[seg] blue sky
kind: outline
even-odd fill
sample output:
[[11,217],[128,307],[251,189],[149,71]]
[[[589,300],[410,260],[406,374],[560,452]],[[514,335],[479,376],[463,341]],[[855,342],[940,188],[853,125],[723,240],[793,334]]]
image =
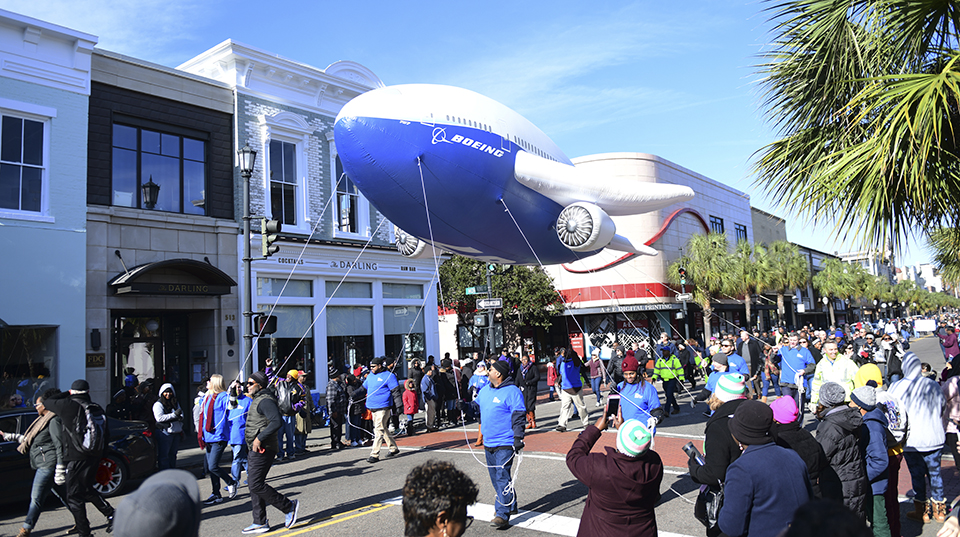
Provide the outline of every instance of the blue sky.
[[[787,219],[789,240],[827,252],[856,249],[856,245],[839,243],[832,227],[815,228],[804,218],[772,205],[753,181],[750,166],[753,154],[776,135],[764,119],[755,66],[769,39],[765,4],[755,0],[690,0],[682,2],[536,1],[439,2],[353,1],[274,2],[169,0],[0,0],[0,7],[99,36],[99,47],[173,67],[228,38],[320,68],[339,60],[354,60],[373,70],[386,84],[433,83],[461,86],[492,97],[521,113],[547,133],[570,157],[616,151],[651,153],[751,194],[752,205]],[[899,264],[927,262],[929,257],[916,239],[910,238]]]

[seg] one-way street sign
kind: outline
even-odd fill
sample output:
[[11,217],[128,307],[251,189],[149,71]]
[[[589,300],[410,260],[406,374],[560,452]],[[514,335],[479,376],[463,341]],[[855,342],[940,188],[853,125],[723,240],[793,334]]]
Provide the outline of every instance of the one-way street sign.
[[502,298],[486,298],[477,300],[477,305],[478,309],[498,309],[502,308]]

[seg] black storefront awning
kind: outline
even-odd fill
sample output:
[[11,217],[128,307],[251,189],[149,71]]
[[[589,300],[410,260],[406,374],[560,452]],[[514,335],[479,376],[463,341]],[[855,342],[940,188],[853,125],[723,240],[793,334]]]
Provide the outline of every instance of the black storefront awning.
[[231,287],[238,285],[230,276],[212,264],[191,259],[181,258],[148,263],[134,267],[128,271],[115,277],[107,284],[113,295],[170,295],[217,296],[231,293]]

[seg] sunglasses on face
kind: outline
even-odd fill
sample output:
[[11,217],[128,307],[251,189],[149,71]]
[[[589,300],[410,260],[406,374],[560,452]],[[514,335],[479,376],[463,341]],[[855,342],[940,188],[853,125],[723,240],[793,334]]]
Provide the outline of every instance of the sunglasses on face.
[[251,380],[246,382],[246,385],[249,386],[255,385],[256,383],[257,382]]

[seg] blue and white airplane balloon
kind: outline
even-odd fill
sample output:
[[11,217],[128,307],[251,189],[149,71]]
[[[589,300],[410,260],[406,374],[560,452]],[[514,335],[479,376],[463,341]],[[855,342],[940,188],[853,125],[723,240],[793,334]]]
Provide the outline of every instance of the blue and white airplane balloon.
[[335,143],[345,173],[373,205],[398,228],[397,246],[407,257],[426,257],[442,250],[493,263],[516,264],[562,264],[582,259],[606,248],[636,254],[657,255],[642,239],[619,236],[611,216],[641,214],[691,199],[695,193],[687,186],[627,181],[613,177],[597,177],[575,167],[549,137],[522,116],[498,102],[466,89],[436,85],[402,85],[380,88],[358,96],[343,107],[335,122]]

